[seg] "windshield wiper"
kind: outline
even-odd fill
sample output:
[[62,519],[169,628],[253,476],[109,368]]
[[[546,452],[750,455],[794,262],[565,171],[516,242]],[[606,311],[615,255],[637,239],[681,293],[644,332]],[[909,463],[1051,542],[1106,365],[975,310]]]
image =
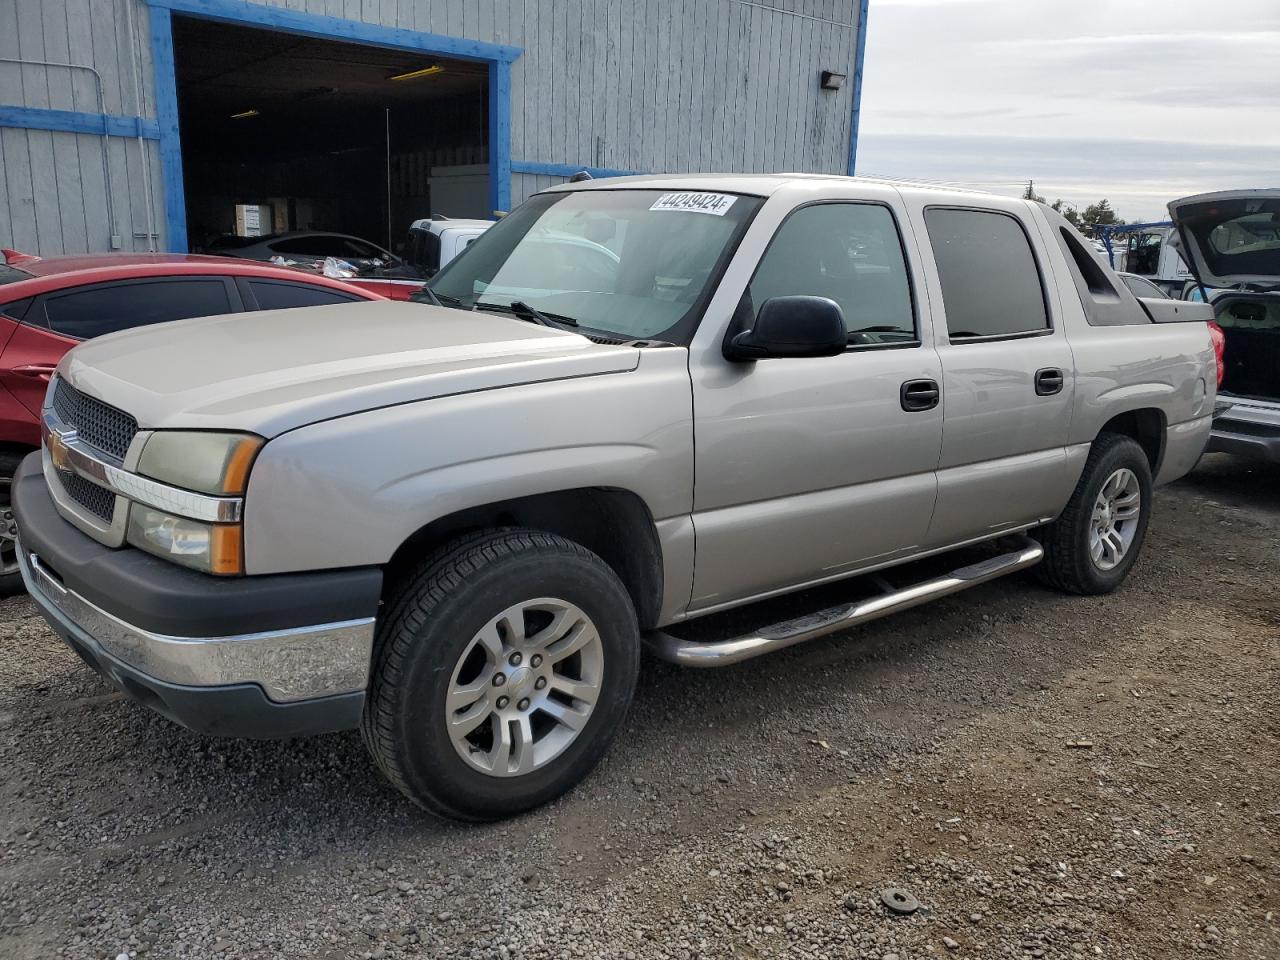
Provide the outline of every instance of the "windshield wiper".
[[429,286],[424,284],[419,290],[415,291],[410,295],[409,299],[414,302],[427,302],[433,305],[443,307],[444,305],[439,297]]
[[472,309],[509,313],[523,320],[554,328],[565,326],[577,327],[580,323],[574,318],[559,314],[543,312],[524,301],[516,300],[506,305],[491,303],[476,303]]
[[410,301],[420,303],[426,302],[436,306],[461,305],[462,299],[448,295],[440,295],[425,283],[421,288],[408,296]]

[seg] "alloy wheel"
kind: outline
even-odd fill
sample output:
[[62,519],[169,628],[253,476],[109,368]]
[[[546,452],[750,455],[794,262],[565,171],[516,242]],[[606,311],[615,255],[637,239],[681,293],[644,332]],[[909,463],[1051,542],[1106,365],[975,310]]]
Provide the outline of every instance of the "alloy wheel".
[[603,645],[597,628],[579,607],[558,598],[538,598],[511,605],[491,620],[470,641],[455,666],[446,697],[445,722],[456,751],[469,766],[491,777],[523,776],[546,765],[566,750],[577,738],[590,719],[600,693],[604,670]]
[[1089,547],[1092,561],[1099,570],[1106,571],[1112,570],[1122,562],[1132,545],[1137,532],[1141,511],[1141,490],[1137,475],[1129,468],[1119,468],[1111,474],[1101,488],[1094,504],[1089,531]]

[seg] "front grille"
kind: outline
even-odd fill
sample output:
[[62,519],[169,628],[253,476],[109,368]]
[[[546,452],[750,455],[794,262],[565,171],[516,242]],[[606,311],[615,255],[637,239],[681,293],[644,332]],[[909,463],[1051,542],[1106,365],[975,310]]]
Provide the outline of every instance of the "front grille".
[[52,406],[59,419],[76,430],[80,439],[91,446],[122,461],[138,428],[137,421],[130,415],[79,391],[60,377],[56,383],[52,399]]
[[68,471],[58,470],[58,477],[66,493],[78,504],[103,521],[110,523],[113,517],[115,496],[112,492],[81,476]]

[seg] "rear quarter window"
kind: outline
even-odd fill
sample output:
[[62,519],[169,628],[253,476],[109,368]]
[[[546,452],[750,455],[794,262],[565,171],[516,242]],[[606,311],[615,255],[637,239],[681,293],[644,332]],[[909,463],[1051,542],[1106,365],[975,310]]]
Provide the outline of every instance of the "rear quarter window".
[[267,310],[328,305],[362,301],[361,297],[324,287],[284,282],[249,280],[248,285],[260,309]]
[[0,303],[0,314],[19,322],[24,320],[27,312],[32,304],[34,299],[29,297],[24,299],[7,303]]

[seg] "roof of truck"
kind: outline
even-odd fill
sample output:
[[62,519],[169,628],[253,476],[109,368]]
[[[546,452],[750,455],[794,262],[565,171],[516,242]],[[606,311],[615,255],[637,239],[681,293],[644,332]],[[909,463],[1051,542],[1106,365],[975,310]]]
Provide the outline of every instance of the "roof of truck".
[[830,174],[788,173],[758,174],[700,173],[627,176],[568,182],[550,187],[550,191],[589,189],[646,188],[690,190],[706,189],[711,186],[732,192],[768,196],[785,186],[800,181],[857,182],[903,188],[920,189],[976,195],[990,195],[983,191],[944,183],[882,177],[850,177]]

